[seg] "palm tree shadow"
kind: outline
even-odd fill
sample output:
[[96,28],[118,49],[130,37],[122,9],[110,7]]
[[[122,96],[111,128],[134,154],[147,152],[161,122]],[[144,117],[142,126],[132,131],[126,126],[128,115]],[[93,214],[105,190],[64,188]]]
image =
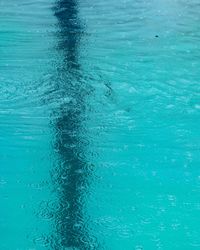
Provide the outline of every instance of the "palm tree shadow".
[[74,249],[98,249],[91,241],[91,236],[87,228],[87,224],[84,209],[84,200],[90,177],[87,160],[85,156],[85,140],[83,135],[83,121],[86,116],[86,110],[87,86],[83,86],[81,67],[79,60],[79,51],[81,38],[84,34],[84,30],[78,17],[78,6],[76,0],[60,0],[55,3],[54,12],[58,22],[58,51],[61,56],[62,60],[57,69],[56,84],[56,88],[61,92],[64,99],[67,96],[70,101],[62,104],[56,112],[58,112],[56,120],[54,122],[54,127],[56,135],[56,139],[55,148],[58,154],[59,162],[57,169],[56,180],[54,180],[57,185],[57,191],[59,198],[59,210],[56,214],[56,232],[58,240],[53,249],[63,249],[67,248]]

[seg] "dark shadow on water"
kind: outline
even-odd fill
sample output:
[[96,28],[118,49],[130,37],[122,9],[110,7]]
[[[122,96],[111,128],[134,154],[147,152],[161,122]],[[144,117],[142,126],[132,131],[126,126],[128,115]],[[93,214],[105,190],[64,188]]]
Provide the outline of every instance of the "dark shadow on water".
[[87,191],[90,175],[87,160],[85,156],[86,138],[84,138],[84,129],[83,122],[86,116],[85,111],[86,107],[87,87],[83,85],[81,67],[79,60],[80,54],[80,42],[83,35],[84,31],[78,16],[78,3],[74,0],[61,0],[56,2],[54,10],[55,15],[58,21],[58,51],[62,62],[58,62],[56,81],[56,86],[57,92],[63,93],[60,97],[64,99],[67,97],[68,101],[62,103],[56,111],[58,113],[54,122],[54,126],[56,135],[56,139],[55,148],[57,152],[59,160],[55,172],[58,198],[59,200],[59,209],[56,215],[56,219],[57,243],[55,243],[54,249],[98,249],[93,244],[91,235],[87,228],[87,219],[84,210],[84,201]]

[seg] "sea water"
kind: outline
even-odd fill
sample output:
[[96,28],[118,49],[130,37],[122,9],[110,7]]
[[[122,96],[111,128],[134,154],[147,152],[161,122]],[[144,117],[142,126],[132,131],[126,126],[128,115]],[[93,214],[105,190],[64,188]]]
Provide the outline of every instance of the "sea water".
[[0,212],[0,250],[78,249],[133,250],[187,250],[200,249],[200,150],[200,87],[199,83],[200,55],[200,3],[196,0],[162,0],[158,1],[130,0],[78,0],[20,0],[0,0],[0,7],[0,195],[1,199]]

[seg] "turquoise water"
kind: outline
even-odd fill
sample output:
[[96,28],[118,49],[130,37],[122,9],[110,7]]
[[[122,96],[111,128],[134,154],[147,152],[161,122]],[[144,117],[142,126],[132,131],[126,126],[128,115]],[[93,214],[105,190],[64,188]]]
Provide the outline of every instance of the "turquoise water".
[[133,250],[187,250],[200,249],[200,159],[200,135],[199,131],[200,117],[200,87],[199,83],[200,55],[200,3],[196,0],[162,0],[158,1],[104,0],[100,1],[78,0],[63,0],[55,1],[40,0],[30,1],[0,0],[0,7],[0,153],[0,250],[78,249]]

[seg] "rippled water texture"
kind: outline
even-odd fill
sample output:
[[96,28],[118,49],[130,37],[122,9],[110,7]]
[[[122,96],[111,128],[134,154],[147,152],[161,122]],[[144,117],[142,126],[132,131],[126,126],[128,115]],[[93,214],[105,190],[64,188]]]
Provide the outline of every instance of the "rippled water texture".
[[200,5],[198,0],[163,0],[157,1],[115,0],[49,0],[0,0],[0,195],[1,199],[0,212],[0,250],[34,250],[47,249],[62,250],[66,249],[83,250],[101,249],[110,250],[186,250],[200,249],[200,136],[199,132],[200,116],[200,14]]

